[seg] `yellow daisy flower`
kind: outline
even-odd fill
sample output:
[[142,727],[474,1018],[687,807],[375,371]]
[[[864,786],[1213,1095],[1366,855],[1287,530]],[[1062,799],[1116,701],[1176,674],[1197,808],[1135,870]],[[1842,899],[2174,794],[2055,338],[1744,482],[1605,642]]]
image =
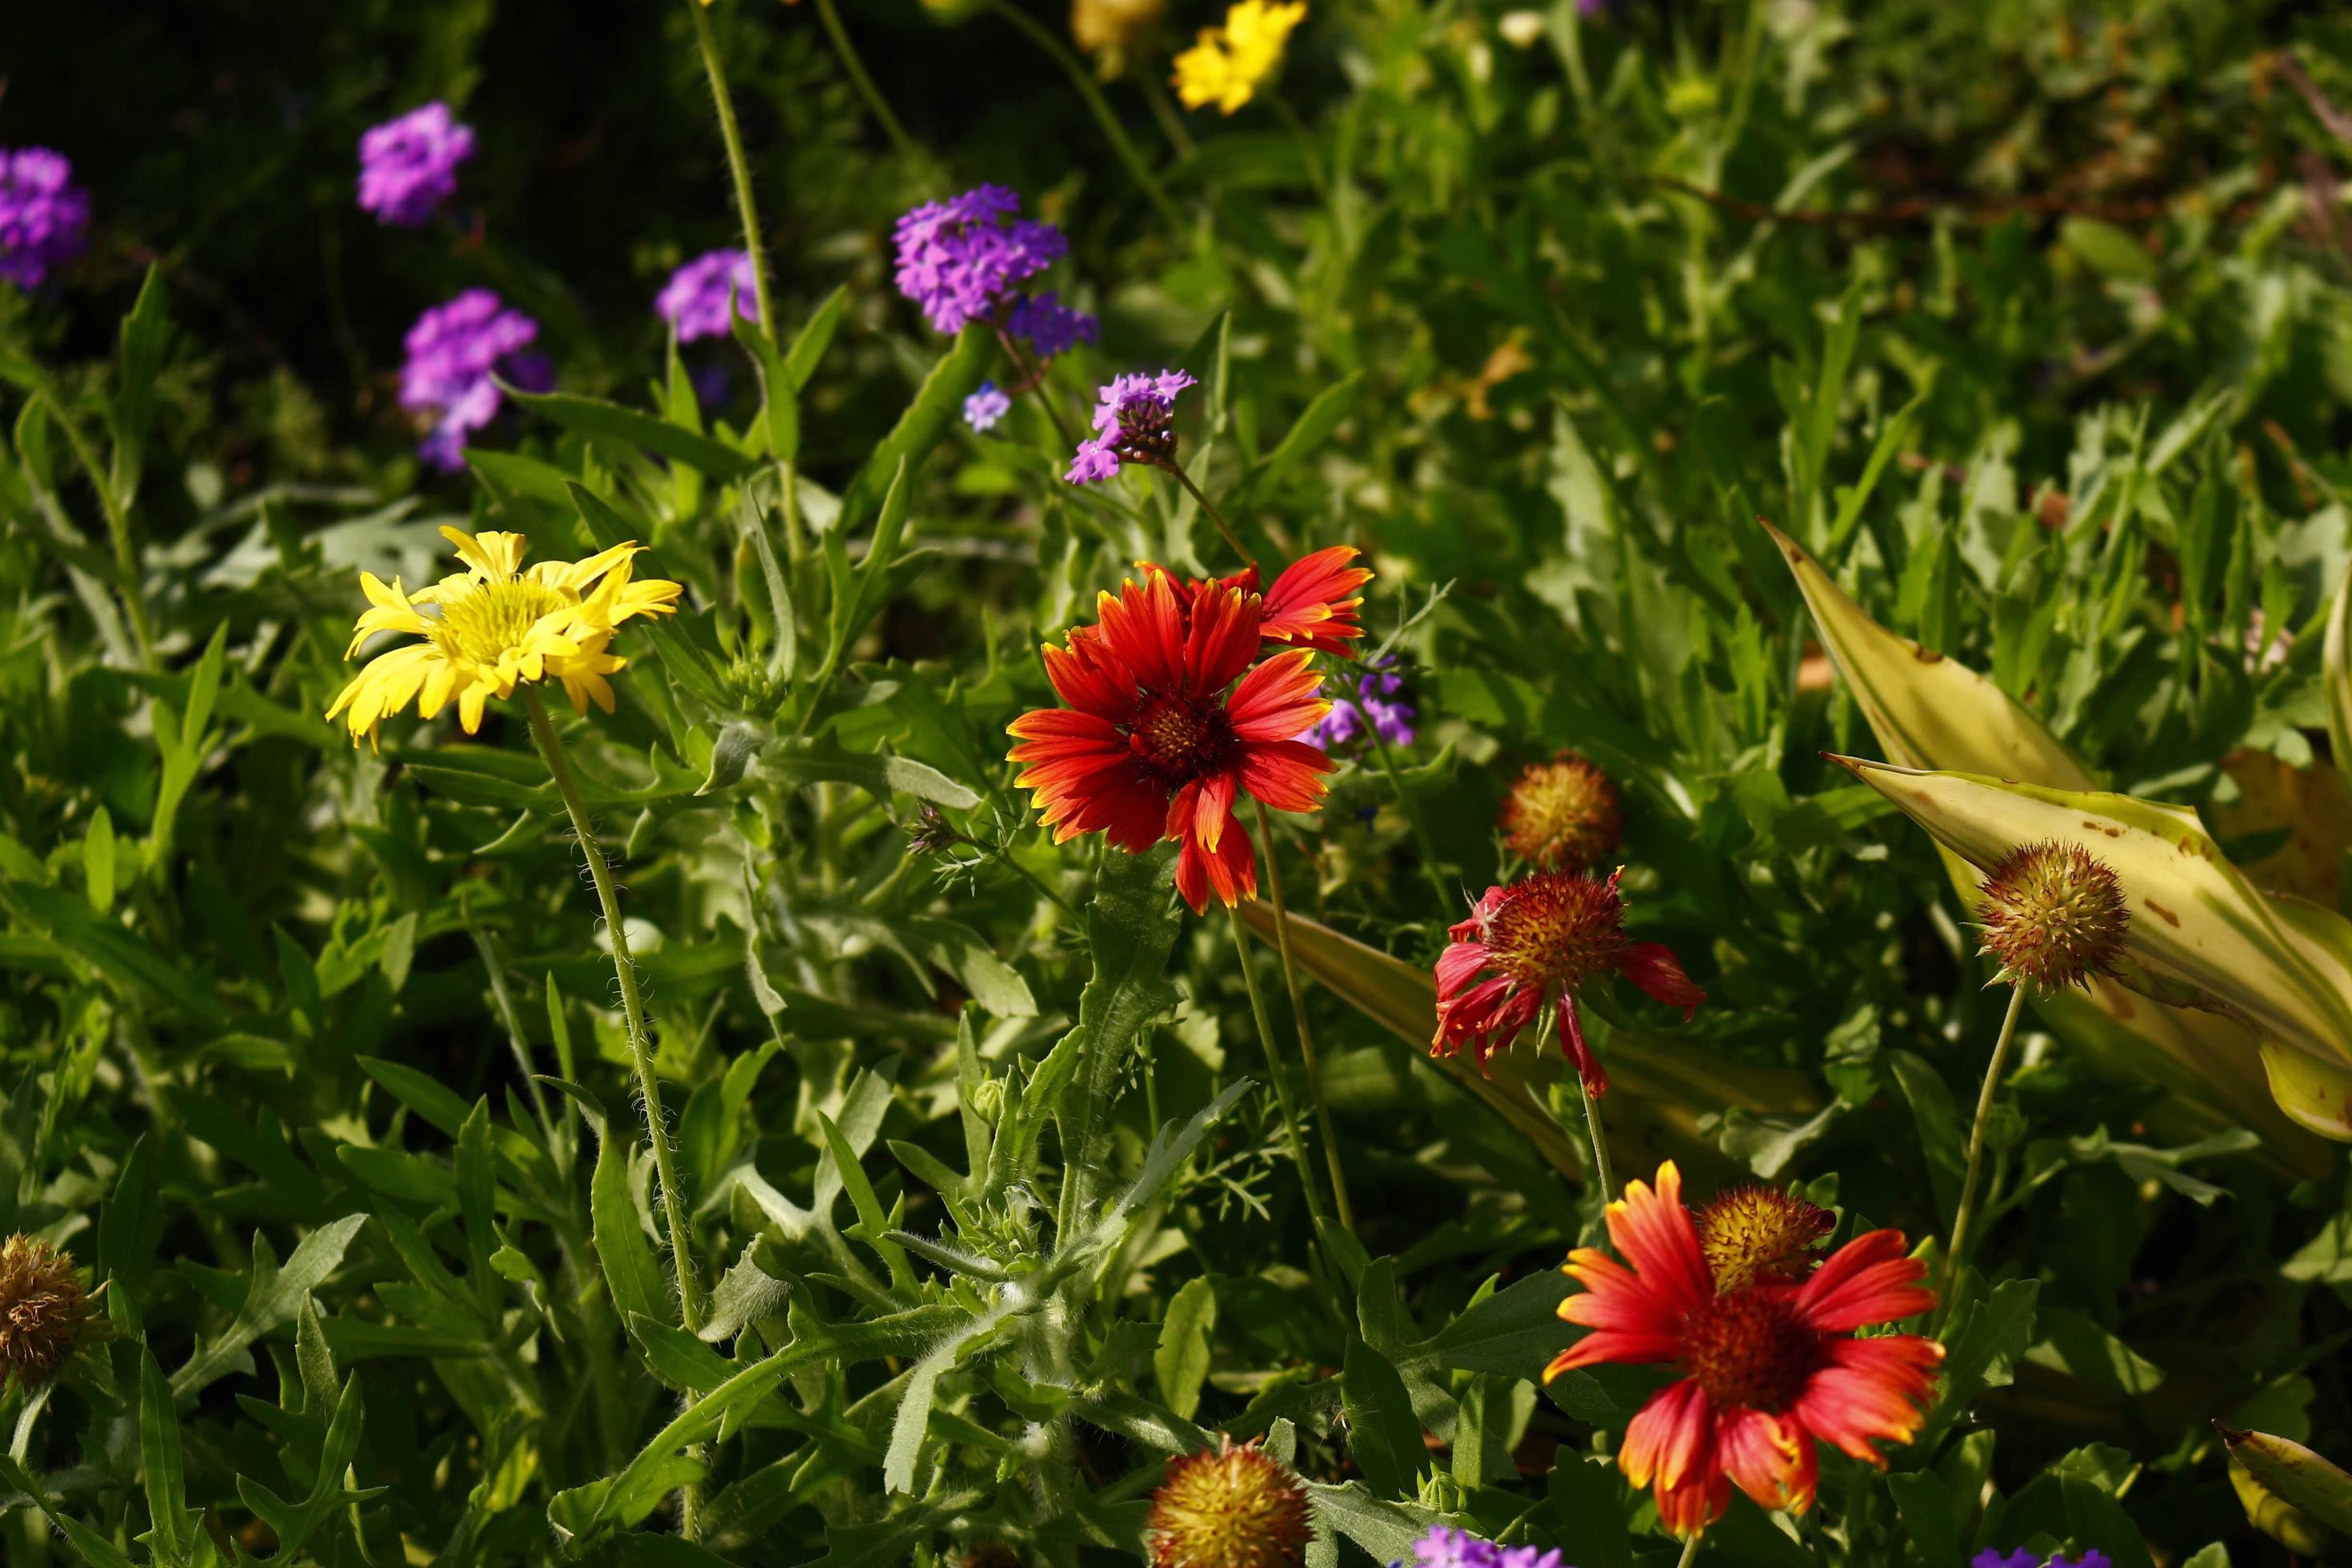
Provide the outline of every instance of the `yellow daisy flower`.
[[1213,103],[1227,116],[1245,105],[1279,62],[1290,32],[1306,17],[1306,0],[1279,5],[1266,0],[1240,0],[1229,8],[1223,26],[1201,29],[1196,47],[1176,56],[1174,84],[1185,107],[1196,110]]
[[593,700],[608,714],[615,704],[606,676],[623,668],[626,659],[605,651],[617,626],[635,616],[673,613],[683,587],[668,580],[633,581],[632,558],[642,547],[628,542],[578,562],[545,562],[522,569],[527,540],[516,532],[472,534],[446,526],[441,529],[468,569],[410,594],[363,571],[360,584],[371,605],[356,622],[347,660],[377,631],[405,631],[425,640],[392,649],[372,659],[337,697],[325,717],[341,716],[355,743],[363,736],[373,744],[379,725],[416,700],[420,718],[431,719],[455,697],[466,732],[476,733],[488,697],[510,698],[518,686],[559,679],[579,713]]

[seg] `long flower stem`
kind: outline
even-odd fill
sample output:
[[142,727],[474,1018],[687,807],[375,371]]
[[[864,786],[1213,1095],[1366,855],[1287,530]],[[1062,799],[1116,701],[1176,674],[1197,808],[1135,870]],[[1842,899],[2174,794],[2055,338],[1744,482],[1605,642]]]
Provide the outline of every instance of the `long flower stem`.
[[730,170],[753,279],[759,323],[772,341],[776,330],[761,226],[757,217],[751,177],[731,97],[703,0],[686,0],[693,18],[697,39],[710,86]]
[[1114,151],[1145,195],[1171,228],[1181,230],[1185,225],[1184,217],[1141,156],[1082,62],[1063,47],[1045,26],[1007,0],[988,0],[989,6],[1023,31],[1064,69],[1104,132]]
[[1689,1568],[1696,1559],[1703,1540],[1703,1531],[1694,1533],[1687,1541],[1678,1561],[1677,1568]]
[[1353,1234],[1355,1223],[1339,1146],[1331,1122],[1324,1082],[1291,944],[1285,896],[1277,863],[1277,854],[1268,813],[1262,802],[1255,804],[1259,835],[1265,846],[1265,876],[1275,912],[1277,951],[1280,956],[1318,1125],[1331,1175],[1339,1223],[1342,1228]]
[[627,1027],[627,1045],[653,1149],[677,1280],[684,1327],[698,1333],[706,1318],[700,1286],[693,1261],[689,1225],[662,1104],[660,1083],[651,1062],[650,1037],[617,896],[583,800],[561,742],[536,691],[524,690],[531,731],[567,810],[585,858],[607,929]]
[[1172,476],[1211,519],[1231,549],[1254,571],[1258,567],[1258,561],[1241,542],[1233,530],[1199,487],[1176,461],[1171,458],[1155,464]]
[[1075,450],[1076,439],[1045,383],[1045,373],[1043,364],[1033,364],[1004,325],[999,324],[995,331],[1002,349],[1014,367],[1018,380],[1030,385],[1035,393],[1035,400],[1047,415],[1065,447]]
[[1572,1064],[1570,1069],[1577,1079],[1582,1100],[1592,1151],[1594,1175],[1603,1205],[1614,1201],[1616,1191],[1612,1171],[1606,1150],[1605,1135],[1599,1103],[1580,1073],[1576,1073]]
[[929,163],[929,157],[906,131],[865,67],[839,17],[833,0],[815,0],[815,8],[847,76],[900,155],[913,162]]
[[1296,1108],[1276,1045],[1274,1033],[1252,959],[1248,939],[1235,905],[1227,908],[1238,963],[1242,971],[1262,1049],[1276,1093],[1289,1152],[1298,1173],[1310,1219],[1328,1253],[1331,1251],[1327,1219],[1314,1171],[1306,1152]]
[[2023,984],[2013,984],[2011,996],[1985,1077],[1969,1138],[1964,1180],[1955,1220],[1950,1251],[1944,1267],[1944,1296],[1948,1302],[1965,1262],[1965,1253],[1979,1192],[1983,1152],[1990,1118],[2011,1048],[2025,994]]

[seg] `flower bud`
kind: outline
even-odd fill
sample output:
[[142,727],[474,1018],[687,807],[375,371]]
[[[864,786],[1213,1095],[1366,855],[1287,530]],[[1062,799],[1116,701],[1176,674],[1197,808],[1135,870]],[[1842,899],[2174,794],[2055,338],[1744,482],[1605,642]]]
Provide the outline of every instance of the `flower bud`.
[[1296,1474],[1254,1445],[1237,1447],[1226,1436],[1218,1450],[1197,1452],[1170,1461],[1162,1485],[1153,1493],[1148,1525],[1154,1568],[1288,1568],[1302,1562],[1312,1531],[1307,1494]]
[[1816,1205],[1755,1184],[1745,1184],[1727,1189],[1693,1215],[1703,1251],[1718,1293],[1733,1291],[1763,1279],[1796,1283],[1810,1275],[1819,1261],[1815,1249],[1835,1226],[1834,1215]]
[[1604,862],[1615,852],[1622,839],[1621,806],[1617,788],[1603,772],[1579,754],[1563,750],[1550,762],[1528,765],[1513,786],[1499,816],[1507,848],[1534,867],[1545,870],[1582,871]]
[[2052,992],[2114,973],[2124,951],[2130,916],[2122,887],[2111,869],[2080,847],[2046,841],[2020,847],[2000,863],[1984,881],[1980,911],[1985,953],[1997,958],[2002,966],[1999,978]]
[[74,1271],[73,1258],[38,1238],[17,1232],[0,1244],[0,1380],[11,1380],[22,1390],[45,1382],[79,1341],[90,1316],[90,1302]]

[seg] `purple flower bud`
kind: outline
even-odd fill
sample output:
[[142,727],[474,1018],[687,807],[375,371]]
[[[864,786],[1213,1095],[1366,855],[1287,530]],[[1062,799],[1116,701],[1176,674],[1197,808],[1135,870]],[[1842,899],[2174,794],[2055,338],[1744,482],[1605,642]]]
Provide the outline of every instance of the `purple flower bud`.
[[459,468],[467,437],[494,419],[503,402],[493,374],[502,374],[525,390],[552,385],[551,369],[542,356],[522,353],[538,336],[538,324],[520,311],[504,306],[497,294],[476,288],[423,313],[405,337],[400,398],[403,406],[432,416],[432,427],[419,449],[425,461],[446,471]]
[[679,342],[729,334],[731,330],[729,314],[730,291],[735,313],[747,321],[756,321],[757,287],[749,253],[739,248],[709,251],[677,268],[656,300],[656,312],[672,327]]
[[475,153],[475,134],[470,127],[455,122],[446,103],[436,100],[367,131],[361,139],[358,205],[383,224],[416,227],[456,193],[457,165]]
[[984,432],[993,427],[1011,408],[1011,397],[992,380],[984,381],[977,390],[963,401],[963,416],[968,426],[976,432]]
[[80,253],[85,245],[89,212],[88,193],[72,184],[70,161],[52,150],[35,147],[13,151],[0,148],[0,278],[29,290],[41,285],[52,271]]

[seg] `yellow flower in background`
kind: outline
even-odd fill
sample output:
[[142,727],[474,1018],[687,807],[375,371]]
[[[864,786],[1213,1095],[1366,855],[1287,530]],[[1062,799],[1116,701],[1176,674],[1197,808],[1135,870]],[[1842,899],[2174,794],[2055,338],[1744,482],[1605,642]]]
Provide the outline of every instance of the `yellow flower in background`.
[[488,697],[510,698],[518,687],[557,679],[583,715],[591,700],[609,714],[614,697],[606,678],[627,662],[606,650],[617,626],[635,616],[674,613],[682,585],[664,579],[633,580],[632,559],[642,547],[628,542],[578,562],[545,562],[522,569],[527,540],[516,532],[485,532],[478,536],[446,526],[440,530],[467,567],[411,595],[363,571],[360,584],[372,605],[358,617],[347,660],[377,631],[405,631],[425,640],[392,649],[372,659],[338,696],[325,717],[342,716],[355,744],[363,736],[373,744],[379,724],[416,700],[420,718],[431,719],[455,697],[466,732],[477,732]]
[[1239,0],[1229,10],[1223,26],[1202,29],[1197,46],[1176,57],[1174,84],[1185,107],[1196,110],[1213,103],[1228,116],[1247,103],[1279,62],[1289,34],[1306,17],[1306,0],[1270,5],[1269,0]]

